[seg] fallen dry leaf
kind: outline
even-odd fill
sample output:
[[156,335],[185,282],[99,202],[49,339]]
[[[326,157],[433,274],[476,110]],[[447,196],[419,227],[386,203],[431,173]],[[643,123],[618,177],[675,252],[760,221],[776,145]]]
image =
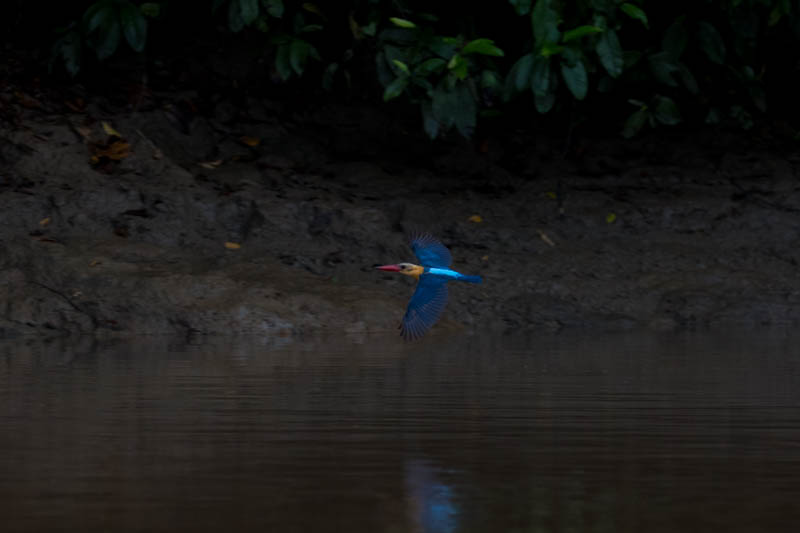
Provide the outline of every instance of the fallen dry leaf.
[[545,232],[539,229],[537,229],[537,231],[541,239],[547,244],[552,247],[556,246],[555,245],[555,244]]
[[476,214],[477,215],[473,215],[468,218],[468,221],[476,223],[481,223],[483,220],[481,216]]
[[107,135],[111,136],[115,136],[121,138],[123,137],[120,133],[111,126],[108,122],[102,121],[101,124],[104,131]]
[[39,223],[40,226],[45,227],[50,224],[52,220],[51,217],[47,217],[40,220]]
[[94,267],[103,263],[99,260],[93,260],[89,263],[89,267]]
[[42,109],[42,104],[37,99],[30,96],[20,91],[15,91],[14,94],[17,99],[18,103],[24,107],[30,109]]
[[224,245],[227,249],[234,250],[242,248],[240,247],[242,246],[238,243],[232,242],[225,242]]
[[75,126],[75,130],[82,136],[84,140],[88,140],[91,134],[91,128],[87,126]]
[[248,136],[241,136],[239,139],[242,143],[248,146],[253,147],[258,146],[261,142],[260,138]]
[[78,97],[71,101],[69,99],[63,103],[71,110],[75,112],[81,113],[81,112],[85,111],[86,105],[83,99]]
[[93,156],[99,159],[102,158],[106,158],[114,161],[118,161],[128,157],[131,153],[130,144],[121,140],[117,140],[107,146],[95,145],[93,149],[94,153]]
[[219,160],[206,162],[202,162],[198,163],[201,167],[209,169],[215,169],[220,166],[223,162],[223,161],[224,160],[220,159]]

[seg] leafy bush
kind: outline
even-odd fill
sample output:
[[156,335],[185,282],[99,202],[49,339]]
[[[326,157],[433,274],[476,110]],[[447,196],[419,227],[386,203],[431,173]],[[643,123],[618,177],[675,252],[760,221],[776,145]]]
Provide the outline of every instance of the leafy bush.
[[128,0],[98,0],[85,11],[80,23],[73,23],[69,25],[61,38],[56,41],[53,51],[53,58],[63,58],[65,68],[73,77],[80,69],[83,45],[85,44],[96,53],[98,60],[106,59],[115,53],[123,36],[130,47],[137,52],[143,52],[147,38],[147,16],[154,17],[158,16],[161,7],[156,3],[144,3],[138,6]]
[[[480,38],[467,41],[462,37],[445,37],[434,34],[430,28],[420,26],[408,20],[392,17],[391,21],[395,27],[384,29],[378,36],[378,49],[376,60],[378,78],[385,88],[383,96],[384,102],[393,99],[404,93],[421,106],[424,130],[434,139],[440,131],[454,127],[465,137],[471,136],[475,128],[479,101],[478,94],[481,89],[493,89],[500,85],[500,77],[493,65],[484,61],[483,57],[502,57],[504,52],[488,38]],[[435,16],[427,15],[428,20],[435,20]]]
[[696,0],[692,3],[639,0],[516,0],[473,8],[449,2],[362,0],[325,4],[325,12],[316,4],[294,0],[215,0],[186,4],[176,0],[136,4],[128,0],[97,0],[60,35],[53,52],[72,76],[78,73],[84,51],[93,51],[101,61],[116,53],[123,39],[133,51],[141,52],[147,43],[148,21],[157,18],[162,26],[181,24],[181,10],[206,8],[234,34],[246,30],[260,33],[276,74],[285,82],[331,87],[337,72],[352,80],[343,65],[359,54],[373,58],[358,64],[375,66],[371,75],[382,87],[384,101],[404,101],[419,107],[424,130],[432,138],[454,129],[467,138],[474,133],[480,115],[500,113],[529,98],[537,114],[576,112],[614,122],[625,136],[634,136],[647,126],[733,121],[746,128],[767,114],[770,95],[787,93],[780,69],[794,68],[800,25],[798,0]]

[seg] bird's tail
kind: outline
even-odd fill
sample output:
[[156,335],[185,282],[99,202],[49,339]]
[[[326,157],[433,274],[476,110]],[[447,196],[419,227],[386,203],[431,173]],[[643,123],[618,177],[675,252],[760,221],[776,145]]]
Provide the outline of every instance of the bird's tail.
[[462,281],[479,284],[483,281],[482,280],[481,276],[473,275],[464,275],[459,279]]

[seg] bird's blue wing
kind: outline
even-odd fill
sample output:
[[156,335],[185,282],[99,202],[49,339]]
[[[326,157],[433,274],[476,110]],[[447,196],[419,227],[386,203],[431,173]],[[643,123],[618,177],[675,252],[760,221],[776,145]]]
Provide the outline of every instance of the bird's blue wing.
[[445,268],[449,267],[452,261],[451,255],[448,249],[437,239],[431,235],[426,233],[411,235],[411,246],[421,265],[426,267]]
[[436,276],[423,274],[410,301],[400,327],[402,336],[406,340],[414,340],[423,336],[440,317],[446,305],[448,293],[447,288],[447,280]]

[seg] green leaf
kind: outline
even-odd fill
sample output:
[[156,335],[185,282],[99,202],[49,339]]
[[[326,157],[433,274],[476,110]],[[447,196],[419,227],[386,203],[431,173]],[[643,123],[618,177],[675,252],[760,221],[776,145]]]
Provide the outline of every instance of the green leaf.
[[400,18],[394,17],[390,17],[389,20],[395,25],[401,28],[405,28],[410,29],[416,28],[416,24],[408,20]]
[[781,8],[780,4],[776,4],[771,11],[769,15],[768,22],[769,27],[775,26],[780,20],[784,13]]
[[245,25],[249,25],[255,20],[259,13],[259,5],[258,0],[238,0],[240,11],[241,17]]
[[408,63],[406,55],[408,48],[400,47],[389,45],[384,46],[382,51],[385,56],[387,61],[391,64],[395,60],[399,60]]
[[424,102],[421,107],[423,118],[423,129],[430,139],[434,139],[437,137],[439,130],[439,123],[433,115],[432,107],[430,102]]
[[363,26],[361,26],[361,30],[364,35],[372,37],[376,36],[377,26],[377,21],[374,20],[369,23]]
[[532,54],[526,54],[518,59],[509,70],[505,77],[503,93],[503,97],[505,101],[509,101],[514,94],[529,86],[530,73],[533,62],[533,58]]
[[[456,53],[458,48],[458,44],[449,42],[446,38],[438,37],[434,37],[432,41],[427,43],[429,49],[434,53],[440,57],[447,59],[451,58]],[[416,43],[412,36],[411,43]],[[407,32],[409,30],[403,30]]]
[[597,26],[589,25],[583,25],[568,31],[564,32],[562,39],[563,42],[568,42],[572,40],[579,39],[585,36],[603,32],[605,30]]
[[84,14],[83,19],[86,34],[92,33],[96,29],[103,24],[106,19],[110,16],[114,16],[114,7],[110,1],[106,0],[101,0],[91,5]]
[[397,78],[388,85],[385,89],[383,94],[383,98],[384,102],[391,100],[401,95],[407,86],[409,80],[407,76],[402,76]]
[[530,79],[530,86],[533,92],[538,95],[543,96],[550,92],[551,78],[550,60],[543,56],[537,56],[534,62]]
[[620,7],[621,10],[629,16],[634,19],[639,20],[643,23],[645,27],[649,29],[649,25],[647,16],[643,10],[637,6],[633,4],[629,3],[623,3]]
[[558,29],[559,17],[557,12],[552,6],[553,0],[537,0],[536,4],[531,13],[533,32],[537,49],[544,42],[557,43],[560,37],[560,33]]
[[399,60],[395,59],[396,60],[392,60],[393,64],[403,73],[407,75],[410,75],[410,71],[407,65],[403,62]]
[[656,80],[666,85],[673,87],[679,86],[678,84],[673,76],[674,73],[678,72],[679,68],[673,61],[671,55],[665,52],[658,52],[660,53],[651,54],[648,58],[650,69]]
[[308,56],[311,48],[309,43],[300,39],[296,39],[292,41],[291,45],[289,58],[290,64],[293,70],[297,75],[301,75],[304,71]]
[[339,69],[339,64],[336,62],[331,62],[325,69],[322,80],[322,85],[325,90],[331,90],[333,86],[334,81],[334,77],[336,73]]
[[440,126],[446,130],[452,126],[454,119],[454,110],[456,106],[455,99],[453,92],[448,90],[442,84],[433,91],[432,100],[432,113],[434,118],[439,122]]
[[265,7],[267,13],[271,16],[275,18],[282,18],[284,11],[284,5],[283,0],[261,0],[261,4]]
[[87,33],[92,33],[91,41],[97,55],[98,59],[102,60],[111,56],[116,50],[119,44],[121,37],[121,33],[119,13],[116,4],[111,2],[98,2],[99,8],[90,13],[91,8],[87,12],[89,19],[87,22]]
[[534,94],[534,100],[535,106],[537,110],[540,114],[545,114],[550,111],[553,107],[555,102],[555,92],[549,92],[543,95]]
[[621,46],[615,31],[613,30],[608,30],[601,35],[598,40],[595,49],[601,63],[611,77],[617,78],[622,72],[624,65],[624,60]]
[[430,93],[433,89],[433,84],[428,80],[424,78],[414,77],[410,77],[410,83],[417,86],[422,88],[425,92],[426,95],[430,95]]
[[674,125],[680,123],[682,119],[678,107],[672,99],[662,96],[656,96],[653,108],[653,117],[659,122],[666,125]]
[[115,18],[101,35],[101,39],[96,47],[97,58],[101,60],[108,58],[115,52],[118,47],[121,36],[119,21]]
[[277,72],[281,79],[285,81],[289,79],[292,73],[290,61],[290,44],[281,44],[278,48],[276,54],[275,67]]
[[726,51],[724,43],[721,36],[715,27],[707,22],[702,21],[697,23],[697,37],[701,48],[709,59],[713,62],[720,65],[724,64]]
[[231,0],[228,10],[228,24],[229,28],[233,33],[237,33],[243,29],[245,25],[244,19],[242,17],[240,6],[237,0]]
[[540,55],[545,57],[549,57],[553,55],[559,54],[565,50],[564,46],[548,42],[543,42],[540,51]]
[[492,56],[503,56],[504,54],[502,50],[496,46],[492,40],[484,38],[479,38],[468,43],[462,48],[461,53],[462,55],[466,55],[470,53],[475,53]]
[[513,79],[514,85],[517,91],[521,91],[529,86],[530,82],[531,74],[534,63],[534,56],[531,54],[526,54],[520,58],[514,66],[509,74],[509,78]]
[[51,70],[54,63],[58,56],[62,57],[64,61],[64,67],[69,75],[73,77],[79,72],[82,52],[82,41],[79,32],[75,30],[71,30],[58,40],[54,45],[53,56],[49,66]]
[[681,62],[677,63],[678,70],[678,74],[686,89],[692,94],[699,94],[699,87],[697,82],[695,78],[691,72],[685,64]]
[[459,79],[461,80],[465,79],[468,73],[468,62],[460,55],[456,53],[447,64],[448,69]]
[[466,84],[459,84],[455,91],[455,99],[456,107],[454,115],[454,124],[461,135],[466,138],[470,138],[474,132],[477,120],[477,104]]
[[630,115],[626,121],[622,131],[622,136],[625,138],[630,138],[636,135],[648,121],[649,112],[645,109],[639,109]]
[[558,78],[551,66],[551,61],[545,57],[538,57],[534,65],[531,81],[531,88],[534,94],[534,101],[537,112],[544,114],[550,111],[554,106],[556,99],[556,92],[558,85]]
[[432,104],[432,112],[433,116],[445,130],[454,125],[463,136],[469,138],[474,130],[477,118],[477,105],[467,85],[462,83],[450,90],[447,89],[446,84],[442,84],[433,91]]
[[529,13],[531,8],[532,0],[509,0],[509,1],[519,15],[525,15]]
[[684,22],[684,17],[678,17],[665,31],[662,40],[662,50],[668,53],[675,61],[679,58],[687,46],[688,40],[688,34],[686,26]]
[[429,58],[417,66],[414,70],[414,75],[422,77],[426,77],[432,73],[441,71],[446,64],[445,60],[441,58]]
[[577,100],[583,100],[587,94],[588,88],[588,76],[583,61],[579,60],[576,64],[571,65],[563,61],[561,63],[561,68],[562,76],[568,88]]
[[123,33],[128,43],[135,52],[142,52],[146,43],[147,27],[147,21],[138,7],[129,2],[120,3],[120,17]]
[[395,75],[392,68],[390,66],[389,60],[384,50],[378,50],[375,55],[375,70],[379,84],[385,87],[394,79]]
[[481,74],[481,88],[492,89],[500,87],[500,81],[498,77],[496,72],[489,70],[483,70]]

